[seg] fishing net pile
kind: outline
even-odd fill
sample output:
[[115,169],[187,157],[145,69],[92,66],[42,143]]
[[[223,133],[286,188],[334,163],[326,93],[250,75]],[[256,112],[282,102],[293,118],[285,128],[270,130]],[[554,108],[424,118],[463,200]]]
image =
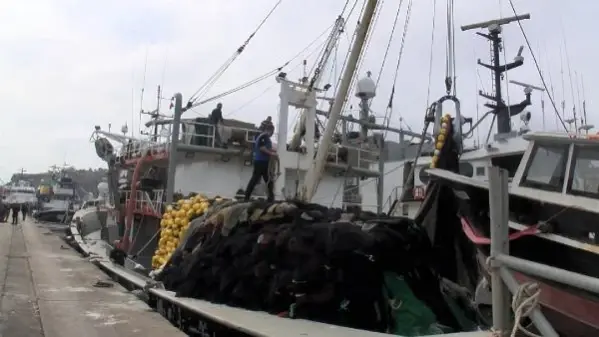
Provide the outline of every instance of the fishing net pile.
[[193,219],[188,223],[177,221],[185,230],[178,233],[177,248],[170,243],[160,259],[169,258],[155,278],[181,297],[190,297],[247,309],[264,311],[284,317],[307,319],[355,328],[407,336],[417,336],[475,329],[474,318],[457,286],[439,277],[431,260],[432,247],[424,230],[409,219],[377,216],[371,213],[351,214],[318,205],[293,202],[243,202],[219,199],[191,199],[199,202],[202,206],[183,206],[187,202],[182,202],[170,211],[183,216],[182,209],[187,208],[184,216]]

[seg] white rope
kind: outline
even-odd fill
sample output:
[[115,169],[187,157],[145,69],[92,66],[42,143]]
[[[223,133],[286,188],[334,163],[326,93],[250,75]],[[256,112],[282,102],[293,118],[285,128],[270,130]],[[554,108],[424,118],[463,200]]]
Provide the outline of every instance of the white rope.
[[518,330],[531,337],[541,337],[543,336],[531,332],[520,323],[523,318],[529,317],[533,310],[538,307],[540,295],[541,291],[538,284],[533,282],[528,282],[520,285],[513,297],[511,306],[515,316],[515,320],[513,328],[509,337],[516,337]]

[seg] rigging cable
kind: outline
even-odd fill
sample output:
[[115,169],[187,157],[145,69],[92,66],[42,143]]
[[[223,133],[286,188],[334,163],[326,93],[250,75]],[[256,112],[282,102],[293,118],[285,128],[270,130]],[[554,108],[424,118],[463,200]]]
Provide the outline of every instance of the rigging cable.
[[574,94],[574,88],[572,80],[572,76],[571,61],[570,61],[568,49],[567,42],[565,35],[565,31],[563,26],[563,22],[560,20],[561,29],[562,31],[562,35],[564,46],[568,71],[568,75],[570,84],[571,96],[573,107],[572,109],[575,128],[574,130],[575,134],[577,131],[577,127],[576,106],[576,102]]
[[[350,53],[349,52],[354,42],[358,29],[360,22],[358,21],[355,28],[351,38],[348,43],[348,50],[346,53],[341,69],[342,72],[345,67],[346,67]],[[366,2],[364,0],[359,16],[360,18],[365,8]],[[348,18],[353,12],[357,4],[357,0],[356,1],[349,14],[348,13]],[[339,77],[335,86],[335,87],[339,87],[340,84],[342,79],[343,78]]]
[[372,40],[372,34],[374,34],[381,12],[381,9],[384,3],[384,0],[377,3],[375,10],[375,15],[371,25],[367,33],[366,38],[365,46],[361,51],[356,66],[356,70],[353,74],[350,84],[350,90],[354,88],[356,84],[358,76],[363,64],[364,60],[364,56],[367,52],[371,44]]
[[[311,42],[303,49],[292,57],[286,64],[288,64],[292,62],[300,56],[316,43],[319,39],[329,31],[334,25],[334,23],[325,30],[316,38]],[[248,105],[263,95],[274,87],[278,83],[274,83],[268,87],[258,95],[247,101],[238,107],[229,112],[226,116],[229,116],[238,111],[244,107]],[[324,45],[327,41],[323,41],[316,49],[308,54],[306,58],[309,58]],[[301,63],[297,64],[297,65],[290,69],[290,71],[293,71],[303,64]]]
[[430,105],[431,84],[432,74],[433,61],[434,55],[434,48],[433,50],[435,37],[436,21],[436,0],[433,0],[433,11],[432,24],[431,41],[429,61],[428,83],[427,90],[426,109],[428,109]]
[[192,105],[196,107],[210,102],[220,98],[224,97],[251,86],[264,80],[281,71],[289,63],[286,63],[282,66],[274,69],[254,79],[240,85],[239,86],[221,93],[203,100]]
[[249,43],[252,39],[257,33],[267,20],[273,13],[280,4],[281,4],[282,0],[278,0],[276,4],[272,8],[265,17],[259,24],[256,29],[252,32],[246,40],[233,54],[226,62],[222,64],[212,76],[192,95],[190,97],[188,104],[188,106],[192,105],[211,88],[214,84],[222,75],[237,58],[245,49]]
[[[566,132],[569,132],[564,121],[558,110],[552,95],[549,91],[546,83],[545,79],[542,74],[536,57],[532,49],[527,35],[524,29],[520,20],[516,20],[522,33],[530,53],[533,59],[535,66],[540,77],[544,88],[547,93],[549,99],[559,120]],[[512,0],[508,0],[513,11],[514,15],[518,15]]]
[[403,0],[400,0],[399,3],[395,16],[392,28],[387,44],[380,69],[378,74],[377,77],[375,88],[377,88],[381,78],[382,72],[383,72],[386,61],[394,35],[399,18],[401,9],[402,8]]
[[387,109],[385,113],[385,127],[387,128],[384,132],[384,137],[386,137],[388,130],[387,130],[389,126],[391,117],[393,110],[392,103],[394,98],[396,83],[402,58],[404,48],[408,29],[410,21],[412,5],[413,1],[409,0],[407,7],[406,18],[404,24],[400,46],[400,50],[398,56],[393,80],[393,84],[388,104]]
[[[140,108],[139,119],[139,123],[138,128],[139,126],[139,131],[141,134],[141,130],[142,120],[141,111],[143,111],[143,101],[145,89],[146,79],[147,70],[148,56],[149,50],[148,52],[148,47],[146,46],[145,60],[144,65],[144,70],[142,86],[140,96]],[[134,128],[132,124],[132,126],[132,137],[133,135],[133,130]]]
[[455,83],[455,38],[454,36],[455,28],[453,20],[454,18],[453,6],[454,0],[447,0],[447,18],[446,22],[447,26],[446,60],[446,72],[445,83],[446,91],[447,95],[451,94],[456,95]]
[[[504,73],[506,85],[506,94],[507,108],[508,116],[511,116],[511,106],[510,102],[509,83],[509,76],[508,71],[505,71]],[[506,51],[505,40],[502,42],[503,46],[502,47],[503,55],[504,61],[503,59],[504,64],[507,64],[507,56]],[[503,4],[502,0],[499,0],[499,11],[500,19],[503,19],[502,2]]]

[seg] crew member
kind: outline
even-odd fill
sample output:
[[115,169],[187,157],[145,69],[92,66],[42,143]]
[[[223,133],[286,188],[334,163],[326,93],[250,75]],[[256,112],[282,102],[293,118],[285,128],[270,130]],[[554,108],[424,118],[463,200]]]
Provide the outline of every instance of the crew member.
[[251,195],[256,185],[261,178],[264,180],[267,186],[267,201],[274,201],[274,185],[269,172],[269,160],[278,155],[272,148],[272,144],[271,137],[274,132],[274,125],[270,124],[271,125],[265,125],[264,131],[254,138],[253,159],[253,173],[245,191],[245,201],[249,201]]
[[272,118],[273,117],[269,116],[261,123],[259,130],[262,132],[264,132],[267,126],[273,126],[274,124],[272,122]]
[[214,142],[214,146],[218,147],[222,146],[221,133],[224,121],[222,113],[222,103],[218,103],[216,107],[211,113],[209,118],[210,122],[213,126],[215,131],[214,132],[215,137]]

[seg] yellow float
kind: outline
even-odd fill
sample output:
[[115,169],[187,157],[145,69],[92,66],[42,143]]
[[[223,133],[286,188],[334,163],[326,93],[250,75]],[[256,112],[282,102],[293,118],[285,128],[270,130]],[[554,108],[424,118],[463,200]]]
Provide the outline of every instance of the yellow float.
[[439,160],[440,151],[441,151],[445,143],[447,135],[448,135],[451,127],[451,115],[447,114],[441,118],[441,123],[439,131],[435,141],[435,148],[433,157],[430,164],[430,168],[436,168]]
[[155,269],[160,267],[168,261],[184,236],[192,219],[203,214],[207,211],[211,204],[209,199],[202,195],[196,195],[189,198],[179,200],[172,205],[167,206],[160,223],[161,230],[157,248],[152,259],[152,267]]

